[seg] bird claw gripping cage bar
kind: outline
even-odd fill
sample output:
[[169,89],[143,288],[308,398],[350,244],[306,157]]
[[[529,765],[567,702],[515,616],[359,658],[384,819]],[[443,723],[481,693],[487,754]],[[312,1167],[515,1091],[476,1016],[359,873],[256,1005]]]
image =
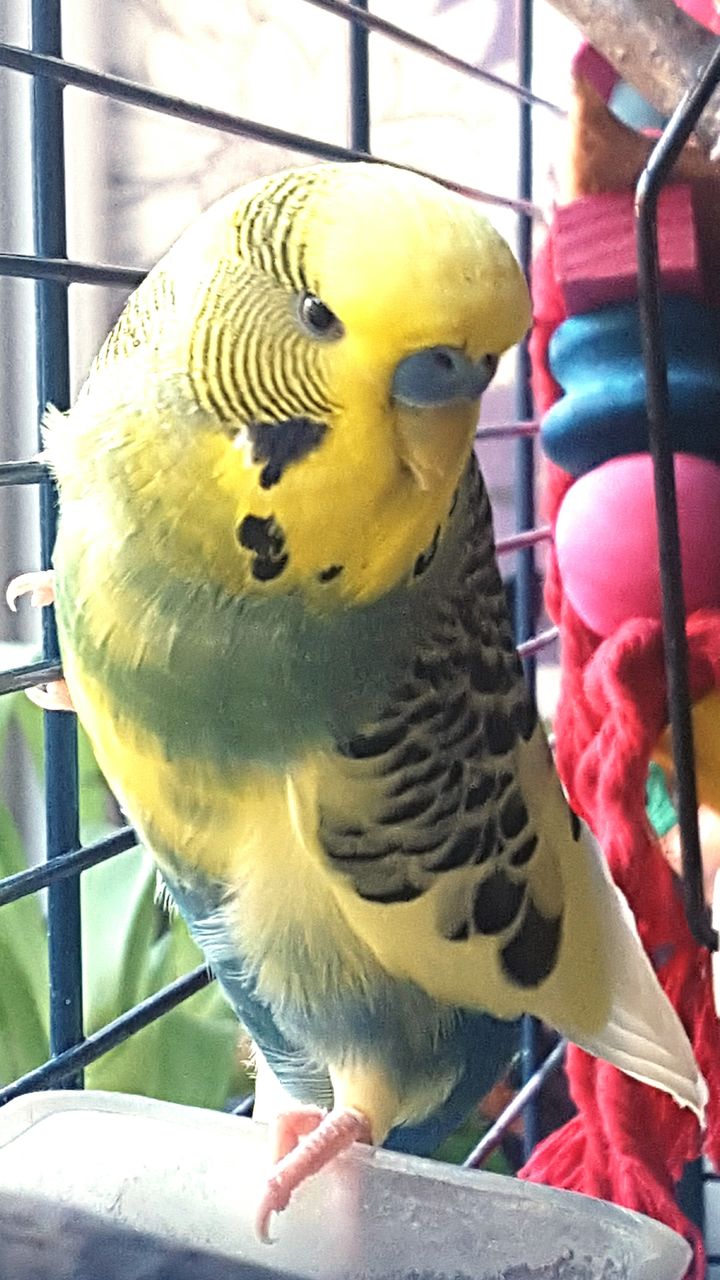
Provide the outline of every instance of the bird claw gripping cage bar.
[[[330,13],[349,26],[349,146],[333,144],[199,104],[114,75],[103,74],[62,59],[61,0],[30,0],[30,49],[0,43],[0,67],[32,78],[31,116],[34,254],[29,256],[0,252],[0,275],[36,281],[36,380],[39,415],[49,401],[61,409],[69,405],[68,287],[76,283],[134,288],[145,273],[130,268],[71,260],[67,257],[63,95],[66,85],[211,129],[329,160],[383,160],[371,152],[369,35],[386,39],[515,98],[519,105],[519,169],[516,195],[507,196],[439,178],[448,187],[478,201],[518,213],[518,256],[527,273],[530,269],[533,219],[540,214],[532,195],[532,111],[536,108],[562,114],[557,106],[532,91],[533,2],[520,0],[518,7],[519,81],[513,84],[367,11],[367,0],[296,0]],[[81,1089],[84,1067],[212,981],[202,965],[86,1037],[83,1028],[80,879],[82,872],[135,846],[135,832],[126,827],[96,842],[81,847],[75,716],[45,712],[45,809],[47,861],[0,881],[0,907],[45,887],[48,892],[50,1060],[0,1090],[0,1105],[21,1094],[58,1085]],[[659,476],[673,479],[666,425],[666,381],[657,303],[657,246],[653,218],[657,194],[676,154],[720,78],[720,56],[715,55],[700,85],[679,106],[649,163],[638,188],[640,277],[652,450]],[[679,762],[678,778],[689,918],[696,936],[711,946],[715,941],[703,906],[687,691],[677,547],[677,512],[659,480],[659,515],[672,728]],[[535,547],[551,535],[548,526],[534,528],[535,435],[527,347],[519,351],[515,403],[517,421],[482,428],[483,439],[516,439],[515,509],[519,533],[498,542],[498,554],[516,554],[516,640],[532,686],[536,654],[558,638],[555,626],[535,635]],[[533,1103],[547,1075],[563,1062],[563,1042],[538,1065],[533,1021],[524,1020],[523,1088],[465,1163],[476,1168],[499,1144],[510,1123],[525,1108],[525,1148],[530,1151],[538,1135]],[[0,486],[39,485],[42,565],[49,568],[55,534],[57,495],[41,460],[0,463]],[[41,661],[0,673],[0,695],[49,682],[62,676],[52,609],[43,610],[43,648]]]

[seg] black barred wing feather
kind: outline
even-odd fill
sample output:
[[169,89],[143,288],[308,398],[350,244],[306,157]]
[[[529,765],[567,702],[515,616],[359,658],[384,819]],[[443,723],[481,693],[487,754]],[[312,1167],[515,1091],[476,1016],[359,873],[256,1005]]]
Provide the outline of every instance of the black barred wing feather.
[[402,683],[378,720],[338,747],[331,777],[323,782],[319,818],[319,842],[331,866],[350,880],[359,898],[390,906],[419,899],[444,876],[449,889],[437,918],[437,931],[444,939],[464,941],[476,935],[497,939],[502,969],[513,984],[525,988],[539,985],[552,971],[559,949],[562,926],[561,871],[547,842],[541,842],[529,816],[518,770],[518,749],[537,737],[545,768],[552,768],[514,646],[504,591],[496,565],[488,497],[475,467],[452,519],[462,523],[457,570],[437,591],[428,612],[427,633]]

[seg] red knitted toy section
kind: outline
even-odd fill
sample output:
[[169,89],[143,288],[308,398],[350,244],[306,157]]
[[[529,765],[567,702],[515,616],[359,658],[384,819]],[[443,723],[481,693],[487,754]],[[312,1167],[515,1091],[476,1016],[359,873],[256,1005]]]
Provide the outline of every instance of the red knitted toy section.
[[[660,624],[646,619],[632,620],[586,657],[593,640],[564,605],[562,626],[580,663],[563,665],[563,687],[557,723],[558,765],[572,803],[596,833],[617,882],[633,909],[644,945],[657,967],[659,979],[685,1026],[710,1090],[707,1131],[703,1137],[691,1113],[679,1109],[667,1095],[644,1086],[572,1046],[566,1068],[578,1116],[539,1146],[520,1176],[608,1199],[657,1218],[685,1235],[696,1247],[693,1277],[703,1276],[703,1250],[698,1234],[675,1204],[673,1188],[687,1162],[704,1151],[716,1164],[720,1155],[720,1025],[714,1010],[708,953],[695,943],[688,929],[677,884],[651,836],[644,810],[645,781],[650,753],[665,722],[665,687]],[[693,614],[688,623],[692,691],[695,698],[720,685],[720,610]]]
[[[704,1275],[704,1252],[699,1234],[677,1207],[673,1189],[686,1163],[704,1151],[717,1166],[720,1156],[720,1023],[714,1010],[709,953],[694,942],[686,922],[678,884],[653,839],[645,813],[645,785],[651,752],[668,720],[661,627],[654,619],[632,618],[604,642],[586,628],[566,601],[554,556],[550,557],[546,593],[548,608],[562,630],[561,690],[556,723],[558,769],[572,804],[598,837],[613,876],[628,900],[663,987],[684,1024],[710,1091],[707,1132],[703,1135],[691,1112],[679,1108],[667,1095],[639,1083],[571,1046],[566,1067],[577,1116],[538,1147],[519,1176],[611,1200],[661,1220],[684,1235],[694,1246],[693,1280]],[[556,399],[557,391],[546,369],[547,340],[562,318],[562,307],[553,286],[550,249],[536,260],[533,283],[538,316],[533,341],[534,383],[541,413]],[[720,686],[720,610],[704,610],[688,617],[692,700]],[[551,522],[573,478],[546,462],[544,506]]]

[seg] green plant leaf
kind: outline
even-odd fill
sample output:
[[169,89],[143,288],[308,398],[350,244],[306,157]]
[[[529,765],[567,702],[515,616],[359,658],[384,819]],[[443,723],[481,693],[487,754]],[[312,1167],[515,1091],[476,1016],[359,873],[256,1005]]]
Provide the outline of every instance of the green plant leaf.
[[[11,942],[4,934],[0,934],[0,963],[3,979],[0,989],[0,1084],[7,1084],[39,1065],[49,1056],[49,1045],[46,1020],[36,1002],[32,983],[27,972],[18,964]],[[9,912],[12,908],[8,906],[3,909]]]
[[13,700],[13,717],[17,722],[20,728],[38,777],[42,780],[44,769],[43,712],[23,693],[9,695]]
[[[447,1138],[433,1154],[433,1159],[453,1164],[462,1164],[467,1157],[490,1127],[489,1121],[482,1120],[475,1110],[456,1131]],[[512,1171],[501,1149],[497,1148],[482,1166],[484,1170],[509,1175]]]
[[199,1017],[196,1011],[203,991],[122,1044],[89,1067],[86,1076],[88,1087],[132,1092],[190,1105],[219,1109],[225,1105],[229,1097],[248,1088],[239,1084],[238,1025],[234,1019],[228,1024],[210,1012],[209,1016]]
[[[0,1079],[6,1083],[37,1065],[48,1055],[47,1009],[48,997],[46,928],[41,908],[34,895],[3,906],[0,910],[0,1040]],[[0,805],[0,877],[12,875],[24,869],[26,864],[19,836],[9,812]]]
[[13,720],[16,719],[16,712],[18,700],[20,696],[25,696],[18,693],[10,693],[0,697],[0,757],[4,754],[9,728]]

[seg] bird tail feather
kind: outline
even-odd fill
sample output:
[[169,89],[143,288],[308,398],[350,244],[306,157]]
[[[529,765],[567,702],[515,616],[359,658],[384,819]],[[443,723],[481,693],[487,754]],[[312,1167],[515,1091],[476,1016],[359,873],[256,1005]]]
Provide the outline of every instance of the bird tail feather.
[[605,918],[606,950],[611,966],[611,1006],[606,1025],[596,1034],[570,1032],[571,1038],[583,1049],[606,1060],[630,1076],[670,1094],[680,1106],[690,1108],[704,1126],[708,1089],[695,1058],[690,1041],[677,1013],[663,991],[641,942],[634,917],[624,895],[611,879],[598,849],[598,856],[610,894]]

